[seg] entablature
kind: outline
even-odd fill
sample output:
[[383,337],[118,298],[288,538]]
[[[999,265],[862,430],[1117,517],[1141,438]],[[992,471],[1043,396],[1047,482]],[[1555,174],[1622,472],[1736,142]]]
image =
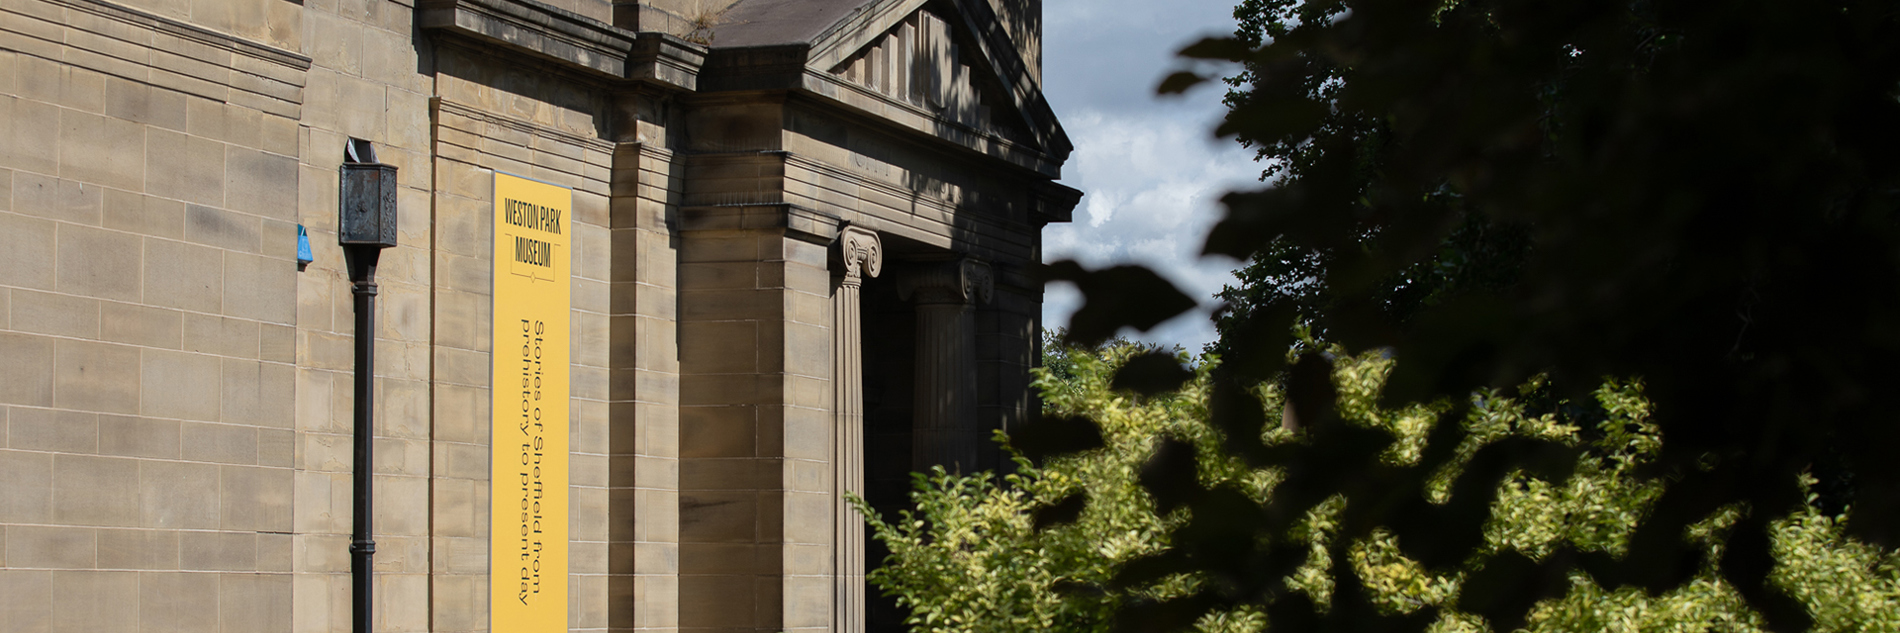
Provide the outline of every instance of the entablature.
[[[628,82],[688,93],[785,91],[836,104],[871,119],[1054,179],[1071,148],[1027,72],[995,69],[1022,65],[1011,47],[990,44],[961,10],[926,11],[924,0],[887,0],[875,2],[822,32],[816,41],[786,45],[709,47],[660,32],[635,32],[533,0],[419,0],[416,20],[423,29],[541,60],[608,83]],[[1000,61],[980,62],[994,55],[1007,57]]]
[[603,79],[642,82],[683,91],[696,91],[699,69],[706,59],[706,48],[671,35],[655,32],[637,33],[533,0],[419,0],[416,8],[418,25],[425,30],[473,39],[485,44],[555,62]]

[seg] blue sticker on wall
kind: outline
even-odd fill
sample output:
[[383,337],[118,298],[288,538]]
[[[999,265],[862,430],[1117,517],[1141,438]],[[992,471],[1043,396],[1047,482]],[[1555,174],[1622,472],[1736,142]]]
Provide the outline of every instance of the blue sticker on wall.
[[310,241],[306,231],[303,225],[298,225],[297,236],[297,260],[300,265],[306,265],[314,261],[313,253]]

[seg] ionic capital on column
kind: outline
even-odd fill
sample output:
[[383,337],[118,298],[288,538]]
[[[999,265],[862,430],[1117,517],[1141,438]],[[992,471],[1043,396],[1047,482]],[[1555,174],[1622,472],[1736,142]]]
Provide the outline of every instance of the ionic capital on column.
[[875,231],[855,226],[845,226],[831,249],[835,265],[834,271],[842,275],[842,283],[855,287],[860,286],[864,277],[878,277],[881,272],[883,256],[880,240]]
[[898,280],[897,289],[900,298],[922,304],[964,304],[988,303],[992,299],[994,284],[993,274],[989,264],[974,258],[965,257],[956,260],[918,263],[907,266]]

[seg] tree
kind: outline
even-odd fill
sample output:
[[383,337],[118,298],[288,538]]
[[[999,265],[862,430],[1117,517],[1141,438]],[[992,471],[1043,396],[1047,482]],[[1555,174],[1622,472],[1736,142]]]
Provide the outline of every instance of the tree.
[[[1343,494],[1342,537],[1351,542],[1384,528],[1427,570],[1451,570],[1481,546],[1490,484],[1519,469],[1560,469],[1568,456],[1554,442],[1531,439],[1491,445],[1468,488],[1476,497],[1424,504],[1425,475],[1453,459],[1468,432],[1439,424],[1416,470],[1383,469],[1365,460],[1378,442],[1340,426],[1319,359],[1287,360],[1295,320],[1352,349],[1380,349],[1402,360],[1382,390],[1387,402],[1463,401],[1473,389],[1506,388],[1545,374],[1559,398],[1580,402],[1601,376],[1641,376],[1667,442],[1642,474],[1671,481],[1620,555],[1581,553],[1488,570],[1498,587],[1560,587],[1576,572],[1604,587],[1666,592],[1696,579],[1704,553],[1680,534],[1726,508],[1743,507],[1714,569],[1778,630],[1805,630],[1811,615],[1789,594],[1773,589],[1770,526],[1803,503],[1802,472],[1828,483],[1822,504],[1848,508],[1847,532],[1883,547],[1900,541],[1900,467],[1885,454],[1900,438],[1888,387],[1900,381],[1900,126],[1900,13],[1890,1],[1485,0],[1423,3],[1388,0],[1267,0],[1260,39],[1212,38],[1182,51],[1191,60],[1235,62],[1248,70],[1221,134],[1237,136],[1284,162],[1266,189],[1233,193],[1204,250],[1257,261],[1314,255],[1310,277],[1322,301],[1263,301],[1223,325],[1223,362],[1209,378],[1211,420],[1228,452],[1255,468],[1284,467],[1300,471],[1265,505],[1241,503],[1200,485],[1150,486],[1160,503],[1192,507],[1192,519],[1175,529],[1176,550],[1200,553],[1132,562],[1122,573],[1207,573],[1222,578],[1192,595],[1122,609],[1126,623],[1175,626],[1227,605],[1278,601],[1296,561],[1250,545],[1283,537],[1316,503]],[[1102,340],[1124,325],[1142,328],[1178,312],[1179,291],[1131,266],[1096,272],[1057,262],[1046,276],[1075,282],[1086,298],[1071,327],[1079,341]],[[1458,229],[1473,222],[1524,232],[1522,258],[1508,284],[1430,287],[1423,300],[1394,303],[1392,290],[1434,260]],[[1315,430],[1297,449],[1256,442],[1265,419],[1248,400],[1260,383],[1284,380],[1293,413]],[[1276,622],[1339,621],[1358,609],[1308,610],[1267,611]],[[1519,592],[1486,614],[1513,621],[1537,603],[1533,593]],[[1164,81],[1163,91],[1181,89],[1203,78],[1188,72]],[[1163,449],[1153,469],[1179,459]]]
[[[1141,400],[1105,399],[1108,364],[1156,351],[1136,343],[1117,340],[1092,349],[1063,345],[1059,340],[1044,348],[1044,366],[1035,370],[1046,411],[1074,411],[1087,406],[1096,421],[1074,426],[1051,421],[1040,433],[1021,438],[1038,458],[1068,447],[1096,446],[1090,455],[1049,459],[1039,466],[1013,444],[1003,444],[1016,461],[1016,471],[997,480],[991,473],[948,475],[939,467],[931,473],[914,473],[914,509],[887,520],[859,500],[857,506],[890,553],[881,567],[869,573],[868,580],[907,607],[914,631],[1102,630],[1112,619],[1121,597],[1098,588],[1109,582],[1117,562],[1164,548],[1166,524],[1153,513],[1132,474],[1146,457],[1150,441],[1156,433],[1194,434],[1207,412],[1190,390]],[[1087,488],[1093,501],[1084,512],[1075,493]]]
[[[1188,574],[1118,584],[1124,568],[1146,557],[1169,554],[1189,512],[1163,506],[1144,490],[1144,466],[1167,442],[1191,447],[1200,484],[1263,503],[1289,483],[1287,468],[1254,469],[1223,451],[1223,437],[1207,421],[1211,365],[1202,364],[1182,389],[1141,395],[1112,387],[1117,371],[1135,358],[1189,359],[1122,342],[1094,350],[1066,350],[1069,377],[1038,369],[1051,420],[1095,420],[1098,447],[1037,464],[1013,448],[1020,467],[1000,484],[990,475],[917,474],[915,509],[887,522],[859,503],[891,555],[869,580],[910,607],[913,631],[1111,631],[1116,609],[1190,595],[1216,576]],[[1376,612],[1397,618],[1410,614],[1442,631],[1483,631],[1485,599],[1498,594],[1496,567],[1578,551],[1624,552],[1641,517],[1663,492],[1663,482],[1638,474],[1664,444],[1640,382],[1606,380],[1580,405],[1551,400],[1548,386],[1535,380],[1510,393],[1476,393],[1462,419],[1450,417],[1444,403],[1385,409],[1376,401],[1394,362],[1379,352],[1350,356],[1330,347],[1330,381],[1337,386],[1336,406],[1345,424],[1378,434],[1386,441],[1377,461],[1392,468],[1418,464],[1435,425],[1459,425],[1468,433],[1451,470],[1435,474],[1427,495],[1447,501],[1460,464],[1469,467],[1483,445],[1515,438],[1543,438],[1579,450],[1574,472],[1558,480],[1513,473],[1497,485],[1476,557],[1438,574],[1404,555],[1394,534],[1378,530],[1351,544],[1339,541],[1346,497],[1329,498],[1305,514],[1279,546],[1302,561],[1286,583],[1297,598],[1339,609],[1334,593],[1361,592]],[[1776,583],[1796,596],[1824,630],[1900,630],[1900,554],[1852,541],[1810,498],[1795,514],[1772,525]],[[1522,622],[1530,631],[1637,630],[1757,631],[1764,620],[1707,564],[1688,583],[1658,595],[1603,587],[1584,575],[1572,575],[1563,589],[1535,605]],[[1203,631],[1260,631],[1271,604],[1245,603],[1202,613],[1192,627]],[[1692,527],[1691,543],[1714,559],[1741,513],[1732,507]],[[1257,403],[1271,419],[1285,399],[1277,385],[1260,388]],[[1274,423],[1261,438],[1271,446],[1299,443],[1302,435]],[[1044,456],[1050,440],[1076,441],[1072,432],[1025,436]],[[1080,490],[1089,492],[1087,507],[1073,505]]]

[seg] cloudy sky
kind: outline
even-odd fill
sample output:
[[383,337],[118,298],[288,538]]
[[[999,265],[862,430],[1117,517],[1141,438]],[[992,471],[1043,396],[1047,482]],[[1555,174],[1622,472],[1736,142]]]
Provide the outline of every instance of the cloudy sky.
[[[1217,199],[1228,190],[1253,183],[1261,171],[1249,152],[1229,140],[1212,139],[1210,132],[1222,113],[1220,86],[1204,86],[1183,97],[1156,98],[1152,88],[1177,65],[1172,52],[1204,35],[1232,33],[1232,0],[1044,0],[1044,91],[1077,149],[1064,167],[1062,183],[1085,192],[1070,225],[1052,224],[1044,231],[1045,260],[1074,259],[1091,268],[1132,261],[1148,265],[1203,302],[1202,310],[1171,320],[1136,338],[1198,350],[1215,335],[1208,317],[1213,294],[1230,281],[1237,262],[1224,258],[1201,259],[1198,254],[1205,234],[1218,217]],[[1080,303],[1080,294],[1066,285],[1049,287],[1044,310],[1046,326],[1063,326]]]

